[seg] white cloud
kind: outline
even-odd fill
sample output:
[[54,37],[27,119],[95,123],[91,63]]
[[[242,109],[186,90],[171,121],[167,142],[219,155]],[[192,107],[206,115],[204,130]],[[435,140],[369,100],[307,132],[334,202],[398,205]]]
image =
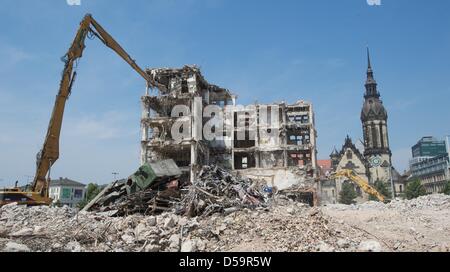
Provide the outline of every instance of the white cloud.
[[77,118],[72,117],[64,124],[67,130],[66,133],[68,137],[84,138],[90,141],[101,140],[108,140],[121,138],[136,135],[139,131],[138,126],[134,125],[134,130],[128,127],[130,116],[126,113],[115,111],[111,111],[99,116],[95,115],[90,115]]
[[34,58],[31,54],[20,48],[0,43],[0,59],[2,59],[2,67],[6,68],[6,67],[19,64],[19,63],[30,60],[34,59]]

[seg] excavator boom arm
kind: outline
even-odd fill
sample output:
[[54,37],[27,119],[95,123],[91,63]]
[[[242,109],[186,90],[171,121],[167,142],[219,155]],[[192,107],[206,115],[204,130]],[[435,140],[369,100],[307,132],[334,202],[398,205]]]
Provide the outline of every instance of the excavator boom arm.
[[333,174],[333,177],[345,177],[351,180],[352,181],[357,185],[365,192],[371,195],[377,197],[378,201],[384,202],[385,198],[385,197],[366,181],[351,170],[341,170]]
[[115,41],[113,37],[106,32],[101,25],[97,23],[91,15],[87,14],[82,21],[71,46],[63,59],[65,63],[58,93],[56,98],[43,147],[37,156],[37,167],[36,172],[32,186],[32,191],[41,193],[44,196],[48,196],[48,181],[45,176],[50,175],[51,167],[59,157],[59,142],[65,106],[67,100],[70,95],[72,86],[76,76],[74,69],[74,65],[78,59],[82,57],[83,52],[85,48],[85,42],[86,38],[90,33],[99,38],[105,45],[113,50],[133,68],[137,72],[146,80],[148,87],[159,87],[136,63],[119,44]]

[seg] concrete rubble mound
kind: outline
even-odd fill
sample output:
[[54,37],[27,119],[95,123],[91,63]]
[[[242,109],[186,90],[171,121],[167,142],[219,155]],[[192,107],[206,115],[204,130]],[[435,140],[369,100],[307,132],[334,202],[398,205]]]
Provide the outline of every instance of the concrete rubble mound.
[[441,194],[434,194],[430,195],[422,196],[412,200],[396,199],[388,203],[384,203],[372,201],[360,204],[349,205],[337,204],[327,206],[332,209],[341,210],[368,210],[372,209],[381,210],[409,210],[413,209],[417,210],[434,208],[439,209],[450,209],[450,196]]
[[[187,187],[187,195],[194,194],[196,200],[205,202],[204,209],[200,209],[194,204],[198,216],[192,217],[175,214],[176,209],[152,215],[138,213],[125,216],[111,216],[111,211],[99,212],[78,211],[67,207],[28,207],[12,204],[0,207],[0,251],[15,252],[43,251],[64,252],[189,252],[244,251],[307,252],[414,251],[450,251],[450,243],[448,235],[450,223],[450,197],[443,195],[431,195],[412,200],[395,201],[390,204],[367,204],[348,206],[344,211],[342,205],[332,205],[325,207],[314,207],[298,202],[283,194],[274,194],[267,203],[251,186],[252,182],[245,183],[236,189],[225,190],[233,187],[235,177],[222,173],[221,168],[209,167],[204,170],[202,176],[196,184],[202,191],[193,193],[194,187]],[[227,203],[238,204],[239,209],[225,213]],[[216,203],[223,205],[217,212],[208,212],[207,206],[215,207]],[[191,203],[186,196],[179,204]],[[243,191],[247,193],[242,198],[238,193]],[[249,202],[242,201],[250,195]],[[256,198],[259,202],[258,206],[253,202]]]
[[192,216],[198,216],[200,215],[207,216],[217,212],[229,213],[245,207],[254,207],[266,205],[267,200],[262,188],[248,178],[243,178],[233,175],[217,166],[204,166],[200,172],[195,182],[186,188],[187,192],[184,195],[180,206],[181,208],[179,212]]
[[122,216],[137,213],[141,213],[148,214],[171,210],[171,207],[174,202],[179,202],[180,195],[178,189],[181,172],[173,160],[163,160],[163,161],[152,163],[146,163],[138,169],[135,173],[125,180],[115,182],[109,185],[82,210],[87,211],[97,211],[104,212],[108,211],[110,215],[115,215]]
[[0,251],[83,252],[96,252],[100,251],[117,252],[164,252],[243,251],[356,251],[361,241],[347,237],[350,230],[329,220],[317,209],[312,209],[306,205],[281,198],[278,206],[270,209],[261,207],[252,210],[248,208],[226,215],[217,213],[207,217],[188,218],[168,212],[153,216],[138,214],[121,217],[110,217],[108,212],[82,212],[66,207],[61,208],[44,206],[36,207],[28,207],[11,204],[0,208]]
[[83,211],[90,211],[107,212],[112,216],[124,216],[137,213],[148,215],[171,211],[179,215],[196,216],[207,216],[217,212],[228,213],[247,207],[254,207],[266,205],[267,197],[262,188],[250,179],[239,177],[217,166],[204,166],[198,175],[193,184],[180,184],[179,178],[180,173],[173,160],[165,161],[165,169],[170,168],[171,172],[161,170],[159,175],[154,173],[157,165],[153,164],[145,164],[133,175],[129,177],[127,181],[115,182],[103,190]]

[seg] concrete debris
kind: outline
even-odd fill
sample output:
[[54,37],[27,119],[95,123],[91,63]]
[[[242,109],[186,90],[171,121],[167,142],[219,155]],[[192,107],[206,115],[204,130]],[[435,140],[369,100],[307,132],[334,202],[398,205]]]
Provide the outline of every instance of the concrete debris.
[[[7,251],[34,251],[43,252],[51,251],[90,252],[94,251],[125,252],[167,252],[242,251],[298,251],[341,250],[336,242],[343,237],[337,229],[343,230],[344,226],[335,225],[320,212],[311,217],[310,208],[306,205],[285,200],[288,206],[275,206],[271,208],[257,207],[253,209],[245,207],[238,211],[227,215],[216,213],[206,217],[187,218],[168,212],[152,216],[137,214],[121,217],[112,217],[93,212],[78,212],[71,208],[43,207],[26,207],[22,206],[4,207],[0,210],[1,225],[5,228],[7,233],[16,233],[30,226],[46,226],[39,234],[26,230],[28,236],[14,236],[8,235],[0,237],[0,250]],[[356,251],[361,241],[349,239],[347,250]],[[294,214],[285,213],[287,208],[293,210]],[[330,247],[320,246],[321,241]]]
[[29,252],[31,251],[26,245],[20,244],[13,242],[8,242],[5,247],[4,250],[6,252]]
[[[103,212],[93,212],[79,211],[66,207],[28,207],[16,205],[8,205],[0,208],[0,251],[67,252],[224,252],[232,251],[249,252],[257,251],[284,252],[357,252],[402,251],[450,251],[450,239],[447,234],[449,230],[450,222],[449,196],[440,195],[428,196],[408,201],[395,201],[378,209],[374,204],[368,208],[366,204],[344,207],[340,205],[324,207],[311,207],[305,203],[297,202],[284,195],[274,195],[272,199],[264,198],[250,180],[242,182],[241,187],[234,188],[240,179],[216,167],[206,167],[195,185],[202,191],[195,190],[195,200],[204,202],[199,210],[193,209],[200,216],[188,217],[175,213],[176,209],[153,215],[147,215],[138,213],[119,217],[112,217]],[[232,213],[223,213],[229,204],[239,208]],[[179,204],[191,203],[186,196]],[[194,192],[192,185],[184,195]]]
[[34,232],[32,228],[24,228],[11,234],[11,236],[15,237],[26,236],[32,235]]
[[328,205],[329,208],[339,210],[372,210],[370,209],[379,210],[403,210],[405,211],[413,209],[419,210],[424,209],[434,208],[441,209],[446,209],[450,208],[450,196],[439,194],[433,194],[420,197],[415,199],[409,200],[396,199],[386,204],[379,202],[371,201],[360,204],[349,205],[337,204]]
[[359,245],[358,250],[365,252],[380,252],[382,251],[382,247],[380,243],[378,241],[370,240],[368,241],[364,241]]
[[[442,251],[446,252],[450,251],[450,238],[448,234],[450,230],[450,196],[438,194],[424,196],[410,200],[402,200],[398,199],[386,204],[378,202],[370,202],[354,205],[349,205],[333,204],[322,208],[323,212],[337,221],[342,224],[347,224],[362,234],[366,234],[369,239],[358,246],[358,251]],[[345,245],[342,241],[340,245]]]
[[171,205],[174,201],[179,202],[178,179],[181,175],[181,172],[173,160],[164,160],[156,163],[146,163],[138,169],[136,173],[130,176],[127,180],[117,181],[108,186],[82,210],[87,211],[94,211],[107,212],[109,216],[122,216],[130,214],[139,213],[149,214],[152,213],[159,213],[169,210]]
[[200,172],[195,182],[187,188],[187,192],[184,196],[179,209],[179,213],[185,214],[189,216],[207,216],[217,212],[225,213],[234,212],[245,207],[251,207],[264,206],[266,202],[262,188],[258,188],[258,186],[249,179],[243,178],[233,175],[217,166],[204,166]]

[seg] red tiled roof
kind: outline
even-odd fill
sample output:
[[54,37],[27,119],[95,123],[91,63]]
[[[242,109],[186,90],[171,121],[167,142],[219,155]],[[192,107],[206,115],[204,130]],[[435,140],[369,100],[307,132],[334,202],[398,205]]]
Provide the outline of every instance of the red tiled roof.
[[332,166],[331,160],[318,160],[317,162],[318,166],[322,168],[323,169],[331,169],[331,164]]

